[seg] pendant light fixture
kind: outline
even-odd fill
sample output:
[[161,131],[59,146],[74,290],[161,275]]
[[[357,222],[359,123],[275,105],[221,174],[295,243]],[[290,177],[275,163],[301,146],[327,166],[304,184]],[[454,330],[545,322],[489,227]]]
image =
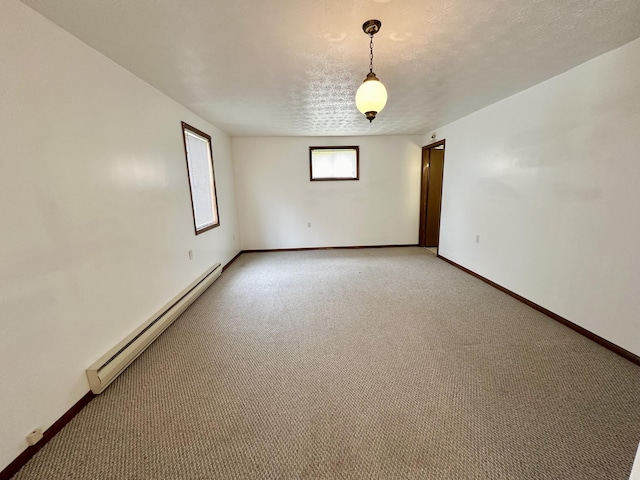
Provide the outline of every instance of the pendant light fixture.
[[358,110],[365,115],[367,119],[371,122],[375,117],[384,107],[387,101],[387,93],[386,89],[373,72],[373,36],[381,29],[381,22],[378,20],[368,20],[362,26],[364,33],[370,36],[370,70],[362,84],[357,90],[355,99]]

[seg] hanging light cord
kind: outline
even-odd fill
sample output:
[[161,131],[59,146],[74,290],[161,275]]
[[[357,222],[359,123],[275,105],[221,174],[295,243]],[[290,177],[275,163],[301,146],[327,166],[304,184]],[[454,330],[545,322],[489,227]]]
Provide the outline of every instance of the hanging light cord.
[[373,71],[373,34],[369,33],[370,39],[370,73],[374,72]]

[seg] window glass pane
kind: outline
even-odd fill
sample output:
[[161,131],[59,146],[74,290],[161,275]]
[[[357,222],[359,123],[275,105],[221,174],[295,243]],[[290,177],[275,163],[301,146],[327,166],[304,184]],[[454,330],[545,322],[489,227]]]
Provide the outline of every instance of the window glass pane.
[[356,180],[359,178],[358,165],[358,147],[345,147],[341,148],[337,147],[322,147],[310,147],[311,175],[311,180]]
[[183,129],[186,153],[194,221],[195,229],[197,234],[219,225],[216,200],[215,184],[211,151],[210,137],[183,123]]

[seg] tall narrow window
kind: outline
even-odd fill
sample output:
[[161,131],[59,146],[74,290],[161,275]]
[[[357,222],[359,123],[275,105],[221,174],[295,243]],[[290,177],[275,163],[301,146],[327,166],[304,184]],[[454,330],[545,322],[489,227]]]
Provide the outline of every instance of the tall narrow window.
[[183,133],[188,174],[195,231],[196,235],[218,226],[219,222],[211,142],[211,137],[205,133],[187,124],[182,122]]
[[341,180],[359,180],[359,147],[355,146],[347,147],[310,147],[310,181]]

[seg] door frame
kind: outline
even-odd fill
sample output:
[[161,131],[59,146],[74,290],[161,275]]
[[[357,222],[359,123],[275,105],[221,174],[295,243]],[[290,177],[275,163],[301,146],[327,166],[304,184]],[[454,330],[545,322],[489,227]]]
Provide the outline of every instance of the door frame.
[[[446,156],[446,139],[442,139],[422,147],[421,173],[420,198],[419,238],[418,246],[422,247],[426,247],[426,234],[425,230],[426,214],[428,194],[430,169],[430,151],[436,147],[443,146]],[[439,245],[440,225],[441,215],[438,224],[438,243]],[[443,158],[443,177],[444,175],[444,156]],[[441,212],[441,204],[440,206],[440,214]]]

